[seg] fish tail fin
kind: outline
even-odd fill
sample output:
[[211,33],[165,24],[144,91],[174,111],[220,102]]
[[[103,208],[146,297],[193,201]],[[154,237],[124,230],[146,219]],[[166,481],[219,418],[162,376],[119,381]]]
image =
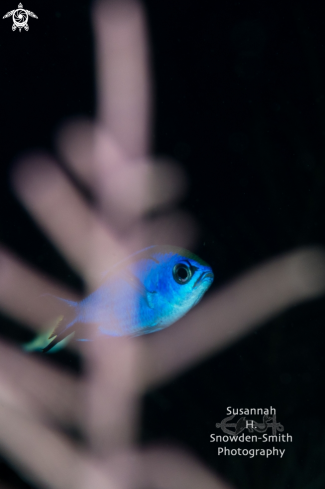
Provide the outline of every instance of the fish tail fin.
[[[38,351],[41,352],[45,350],[51,342],[51,338],[54,333],[55,336],[55,331],[57,327],[61,322],[63,320],[63,316],[61,316],[54,321],[53,321],[50,327],[44,332],[39,333],[35,338],[28,342],[23,344],[22,347],[23,351],[28,352],[36,352]],[[51,349],[50,353],[54,353],[61,350],[68,344],[72,337],[73,333],[72,334],[63,339],[54,346]]]
[[41,297],[43,297],[48,296],[53,298],[70,306],[71,307],[77,307],[78,303],[78,302],[62,298],[49,293],[46,293],[41,295]]
[[55,331],[48,337],[48,341],[46,345],[40,350],[44,353],[53,353],[60,350],[64,347],[66,346],[74,335],[76,331],[72,330],[73,331],[67,330],[76,322],[74,321],[69,325],[61,333],[57,334],[56,335]]
[[62,315],[57,318],[49,325],[49,329],[39,334],[31,341],[22,345],[23,350],[27,352],[32,352],[37,351],[48,352],[50,349],[52,354],[53,353],[60,350],[66,346],[66,345],[71,339],[75,331],[68,329],[77,321],[77,310],[78,302],[61,298],[48,293],[42,295],[42,297],[49,296],[70,306],[70,308],[65,316]]

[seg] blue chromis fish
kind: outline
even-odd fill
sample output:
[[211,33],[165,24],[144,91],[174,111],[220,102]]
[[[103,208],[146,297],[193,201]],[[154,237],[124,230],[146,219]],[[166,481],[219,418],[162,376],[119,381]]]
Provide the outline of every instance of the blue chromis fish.
[[44,352],[56,350],[64,346],[73,333],[78,341],[88,341],[85,328],[81,328],[83,323],[89,323],[96,328],[95,336],[136,336],[156,332],[169,326],[186,314],[192,307],[196,305],[213,282],[214,276],[211,267],[196,255],[184,249],[172,246],[160,245],[146,248],[135,253],[113,266],[107,273],[103,283],[100,287],[80,302],[76,302],[60,299],[70,306],[72,314],[67,318],[60,317],[60,321],[52,331],[42,336],[42,342],[34,340],[25,346],[25,350],[30,351],[40,349]]

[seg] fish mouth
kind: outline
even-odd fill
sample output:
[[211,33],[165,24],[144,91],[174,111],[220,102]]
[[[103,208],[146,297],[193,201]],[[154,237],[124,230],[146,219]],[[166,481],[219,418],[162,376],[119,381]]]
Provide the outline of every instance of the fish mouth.
[[214,279],[214,275],[212,271],[205,271],[204,273],[203,271],[194,284],[193,288],[197,288],[202,282],[206,281],[210,282],[210,284],[212,283]]

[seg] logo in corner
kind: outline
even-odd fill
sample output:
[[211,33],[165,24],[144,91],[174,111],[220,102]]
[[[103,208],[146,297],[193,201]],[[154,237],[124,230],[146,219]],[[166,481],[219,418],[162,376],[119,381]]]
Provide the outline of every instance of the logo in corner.
[[[223,419],[220,423],[216,423],[216,428],[221,428],[223,432],[232,435],[237,435],[246,429],[251,433],[255,430],[257,432],[262,433],[266,432],[268,428],[272,429],[273,436],[277,434],[277,431],[283,432],[284,428],[282,424],[276,421],[276,415],[271,416],[264,414],[262,423],[259,423],[253,420],[246,420],[246,417],[242,417],[235,423],[229,423],[236,415],[232,415]],[[236,429],[233,431],[228,429],[231,427]]]
[[29,16],[37,19],[39,18],[32,12],[23,8],[23,6],[20,2],[17,9],[13,10],[6,13],[3,17],[3,19],[7,18],[11,16],[12,16],[13,21],[12,30],[14,31],[18,28],[20,32],[23,27],[27,32],[29,29],[28,22],[28,18]]
[[[248,456],[252,458],[256,456],[264,456],[267,458],[271,456],[280,456],[281,459],[285,453],[285,448],[281,448],[283,443],[292,442],[292,436],[284,432],[284,427],[276,418],[276,409],[271,406],[270,408],[238,408],[234,409],[230,406],[226,408],[228,416],[219,423],[216,423],[216,427],[221,429],[224,434],[218,434],[212,433],[210,436],[210,442],[244,444],[244,447],[232,448],[225,445],[216,447],[218,455],[231,455]],[[263,418],[262,422],[258,422],[252,419],[246,419],[246,416],[253,416],[262,414]],[[234,423],[233,418],[238,415],[241,417]],[[249,434],[244,434],[246,429]],[[270,447],[270,443],[275,444]]]

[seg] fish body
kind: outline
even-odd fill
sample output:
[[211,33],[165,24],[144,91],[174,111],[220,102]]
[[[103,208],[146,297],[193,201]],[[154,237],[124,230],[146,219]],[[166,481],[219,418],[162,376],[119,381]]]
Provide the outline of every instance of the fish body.
[[90,323],[96,328],[95,336],[137,336],[154,332],[168,327],[187,313],[192,307],[198,303],[213,281],[214,276],[210,266],[194,254],[184,249],[171,246],[151,246],[132,255],[116,265],[108,272],[102,285],[79,303],[63,300],[69,304],[73,312],[73,318],[68,321],[61,321],[51,335],[52,339],[43,351],[49,350],[69,335],[75,331],[77,341],[88,341],[84,328],[80,328],[81,324]]

